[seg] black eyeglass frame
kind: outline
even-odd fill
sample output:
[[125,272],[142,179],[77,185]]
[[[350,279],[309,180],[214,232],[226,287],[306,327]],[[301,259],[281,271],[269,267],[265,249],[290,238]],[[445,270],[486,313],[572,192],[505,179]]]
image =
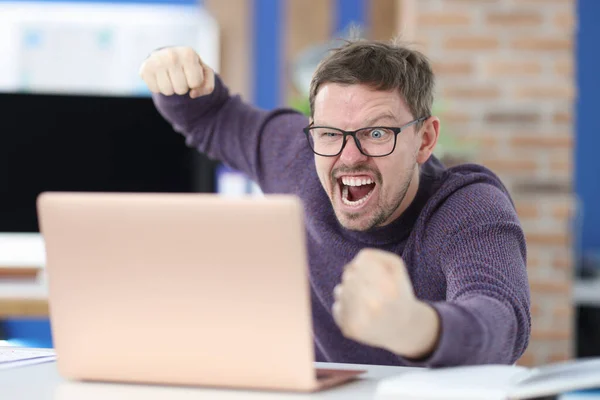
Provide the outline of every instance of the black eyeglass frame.
[[[397,135],[407,128],[413,125],[427,120],[430,117],[421,117],[399,127],[374,126],[361,128],[353,131],[345,131],[341,129],[327,126],[313,126],[312,124],[302,129],[309,143],[309,146],[314,153],[320,156],[327,157],[334,157],[340,155],[347,143],[347,137],[351,136],[360,152],[367,157],[384,157],[393,153],[397,143]],[[390,152],[382,155],[372,155],[365,153],[356,135],[359,131],[363,131],[367,129],[371,130],[376,129],[384,129],[391,130],[394,134],[394,145]],[[334,154],[321,154],[316,152],[311,144],[309,135],[311,129],[315,129],[317,128],[323,128],[330,129],[343,133],[343,138],[342,145],[338,153]]]

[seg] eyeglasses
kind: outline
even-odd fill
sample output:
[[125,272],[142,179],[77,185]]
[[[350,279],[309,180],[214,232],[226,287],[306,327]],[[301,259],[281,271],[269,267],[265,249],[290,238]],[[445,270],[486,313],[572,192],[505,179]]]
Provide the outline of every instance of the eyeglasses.
[[395,148],[398,134],[408,127],[421,122],[427,119],[427,117],[422,117],[406,124],[400,127],[369,127],[363,128],[353,131],[346,131],[335,128],[323,126],[314,126],[310,125],[303,130],[309,142],[311,148],[314,153],[321,156],[330,157],[336,156],[341,153],[347,142],[346,138],[349,136],[353,137],[356,145],[362,154],[371,157],[383,157],[392,153]]

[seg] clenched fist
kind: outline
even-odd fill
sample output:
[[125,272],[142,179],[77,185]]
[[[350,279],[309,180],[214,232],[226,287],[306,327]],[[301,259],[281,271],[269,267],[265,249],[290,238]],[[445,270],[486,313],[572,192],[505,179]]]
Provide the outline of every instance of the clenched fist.
[[143,63],[140,69],[139,74],[150,90],[154,93],[159,93],[169,96],[176,94],[181,95],[189,94],[191,98],[195,98],[212,93],[215,81],[214,72],[211,68],[204,64],[198,54],[191,47],[170,47],[158,50],[152,53]]
[[335,301],[332,312],[335,321],[345,336],[356,341],[372,346],[386,349],[399,355],[414,358],[421,358],[431,353],[434,349],[438,339],[440,323],[436,311],[430,306],[416,298],[404,263],[400,257],[393,253],[372,249],[361,250],[357,255],[345,268],[341,283],[336,286],[334,292]]

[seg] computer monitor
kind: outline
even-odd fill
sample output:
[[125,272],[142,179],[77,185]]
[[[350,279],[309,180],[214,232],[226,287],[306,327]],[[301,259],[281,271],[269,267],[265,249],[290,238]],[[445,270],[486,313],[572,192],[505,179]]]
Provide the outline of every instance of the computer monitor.
[[0,181],[0,232],[39,232],[36,210],[36,197],[43,191],[174,192],[215,192],[214,178],[216,163],[186,145],[183,136],[175,132],[171,126],[156,110],[150,98],[142,97],[8,93],[0,93],[0,167],[2,177]]

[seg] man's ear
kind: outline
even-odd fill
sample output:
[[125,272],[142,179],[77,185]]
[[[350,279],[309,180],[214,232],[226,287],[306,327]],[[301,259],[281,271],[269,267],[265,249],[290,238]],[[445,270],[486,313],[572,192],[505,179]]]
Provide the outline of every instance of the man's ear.
[[439,118],[432,116],[423,122],[423,125],[419,134],[420,141],[419,148],[417,152],[417,163],[422,164],[426,162],[430,157],[433,152],[438,140],[439,134],[440,123]]

